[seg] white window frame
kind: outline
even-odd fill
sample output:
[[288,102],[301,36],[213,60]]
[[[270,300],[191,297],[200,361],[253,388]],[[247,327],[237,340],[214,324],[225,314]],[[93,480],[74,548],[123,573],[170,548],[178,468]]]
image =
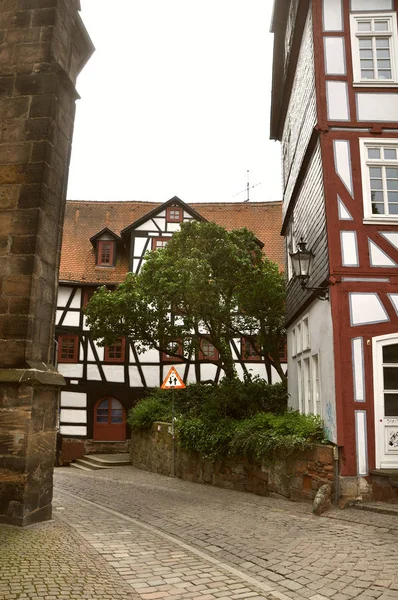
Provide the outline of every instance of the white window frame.
[[311,358],[311,367],[312,389],[312,396],[313,410],[313,414],[321,416],[322,411],[321,400],[320,375],[319,354],[314,354]]
[[398,138],[379,138],[376,140],[373,138],[359,138],[360,148],[362,184],[363,198],[364,222],[373,223],[381,223],[398,222],[398,214],[394,215],[373,215],[371,203],[371,191],[369,171],[369,163],[372,163],[372,166],[390,166],[394,168],[398,168],[398,161],[392,161],[391,163],[387,160],[380,160],[380,162],[374,162],[368,158],[368,148],[379,148],[391,146],[397,150],[398,157]]
[[310,349],[310,337],[309,320],[309,316],[307,313],[302,319],[301,325],[302,337],[302,350],[303,352]]
[[[354,86],[363,87],[396,87],[398,84],[398,41],[397,14],[394,12],[380,12],[376,13],[359,13],[350,15],[351,44],[352,52]],[[392,79],[363,79],[361,75],[359,44],[360,37],[390,37],[391,67],[392,75]],[[381,32],[369,31],[359,32],[358,25],[361,21],[367,21],[371,19],[383,21],[388,21],[390,25],[388,32]]]
[[303,378],[302,363],[299,359],[297,362],[297,379],[298,401],[298,408],[299,412],[303,414],[304,413],[303,390]]

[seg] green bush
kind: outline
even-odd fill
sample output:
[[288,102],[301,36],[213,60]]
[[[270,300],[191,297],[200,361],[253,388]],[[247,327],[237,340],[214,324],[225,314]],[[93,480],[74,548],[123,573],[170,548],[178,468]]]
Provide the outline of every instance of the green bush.
[[303,415],[297,412],[289,411],[282,415],[274,415],[270,413],[261,413],[241,421],[229,419],[215,422],[198,418],[182,418],[177,420],[176,429],[181,446],[189,453],[198,453],[205,458],[215,460],[228,456],[243,456],[260,461],[272,462],[276,454],[281,452],[287,455],[295,451],[309,448],[315,443],[321,443],[324,439],[323,423],[319,417],[312,415]]
[[127,421],[133,429],[147,429],[156,421],[160,421],[171,422],[172,418],[172,408],[168,396],[163,397],[160,395],[152,395],[147,397],[142,400],[132,409],[129,412]]
[[[216,460],[226,456],[245,456],[252,459],[272,461],[275,454],[281,452],[288,454],[296,450],[308,448],[315,443],[323,442],[324,436],[323,425],[320,418],[313,415],[303,415],[297,412],[287,411],[287,393],[284,384],[270,385],[259,378],[249,381],[222,381],[218,386],[195,384],[190,385],[184,390],[174,391],[174,412],[176,419],[176,428],[180,445],[190,454],[198,454],[205,458]],[[130,411],[128,421],[134,430],[149,428],[154,421],[171,421],[173,392],[155,388],[150,395],[142,400]]]
[[297,450],[303,450],[310,447],[315,443],[322,442],[325,438],[322,420],[318,416],[301,414],[294,411],[289,411],[282,415],[275,415],[268,413],[262,413],[238,423],[228,449],[228,454],[232,456],[246,456],[255,460],[272,460],[277,453],[289,454]]
[[[287,395],[286,386],[281,383],[270,385],[258,377],[252,380],[243,382],[238,379],[230,381],[225,379],[218,385],[189,384],[185,390],[178,390],[174,391],[175,414],[194,418],[198,417],[212,422],[227,419],[241,420],[262,412],[271,412],[275,414],[283,414],[287,408]],[[148,428],[152,422],[158,420],[167,420],[167,415],[171,414],[172,391],[156,388],[130,411],[129,422],[133,428]]]

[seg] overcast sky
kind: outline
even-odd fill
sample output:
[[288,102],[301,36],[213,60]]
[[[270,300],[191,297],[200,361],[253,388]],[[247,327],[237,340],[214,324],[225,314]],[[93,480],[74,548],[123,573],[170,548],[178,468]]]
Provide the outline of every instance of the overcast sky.
[[257,186],[249,193],[252,201],[281,200],[280,145],[269,140],[269,120],[271,85],[272,36],[269,32],[272,0],[111,0],[81,0],[81,15],[97,50],[78,79],[78,91],[81,96],[77,108],[68,194],[69,199],[98,200],[146,200],[163,202],[176,195],[186,202],[245,201],[246,194],[235,195],[246,188],[246,171],[250,168],[250,183]]

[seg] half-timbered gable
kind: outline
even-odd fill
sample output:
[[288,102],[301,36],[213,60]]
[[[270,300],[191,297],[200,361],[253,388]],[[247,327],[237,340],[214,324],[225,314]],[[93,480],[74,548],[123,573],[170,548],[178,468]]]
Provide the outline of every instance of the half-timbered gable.
[[[173,363],[185,383],[207,380],[219,381],[223,374],[217,363],[218,356],[204,336],[198,356],[187,355],[183,361],[155,350],[139,353],[132,340],[121,338],[111,346],[99,347],[91,337],[82,311],[92,295],[99,286],[105,285],[112,289],[123,280],[128,272],[138,273],[144,262],[146,252],[163,246],[186,220],[211,220],[230,229],[246,226],[254,232],[268,257],[283,267],[283,242],[280,236],[281,218],[281,203],[208,203],[189,205],[175,197],[163,204],[140,202],[90,202],[68,201],[66,210],[56,317],[58,370],[65,378],[67,385],[61,393],[60,406],[60,432],[63,437],[64,458],[74,458],[95,447],[103,449],[103,443],[117,442],[123,445],[121,438],[126,439],[125,417],[129,409],[150,388],[160,385]],[[267,369],[260,357],[248,355],[246,341],[236,338],[231,345],[238,375],[242,377],[246,371],[274,382],[279,380],[276,371]],[[120,418],[125,428],[123,437]]]
[[[370,489],[362,478],[375,469],[398,468],[398,405],[393,398],[398,397],[398,314],[396,301],[398,294],[398,65],[397,0],[303,0],[295,12],[296,2],[279,2],[274,16],[275,48],[271,135],[282,141],[284,181],[283,228],[286,250],[289,387],[293,405],[306,412],[318,412],[317,405],[325,421],[329,439],[341,447],[341,475],[358,477],[359,490]],[[312,269],[303,289],[294,275],[290,257],[302,239],[313,254]],[[283,74],[277,67],[287,52],[283,47],[287,38],[292,39],[288,65]],[[325,285],[329,288],[329,303],[319,299],[319,290],[310,290]],[[288,22],[292,9],[296,15],[294,26]],[[302,333],[309,330],[309,339]]]

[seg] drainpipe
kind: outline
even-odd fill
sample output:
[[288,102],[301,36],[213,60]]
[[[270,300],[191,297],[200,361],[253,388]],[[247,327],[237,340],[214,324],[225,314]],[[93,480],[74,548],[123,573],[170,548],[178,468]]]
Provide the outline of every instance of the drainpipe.
[[334,479],[335,483],[334,492],[334,503],[337,507],[339,500],[340,493],[339,470],[339,450],[338,446],[334,446],[333,448],[334,470]]

